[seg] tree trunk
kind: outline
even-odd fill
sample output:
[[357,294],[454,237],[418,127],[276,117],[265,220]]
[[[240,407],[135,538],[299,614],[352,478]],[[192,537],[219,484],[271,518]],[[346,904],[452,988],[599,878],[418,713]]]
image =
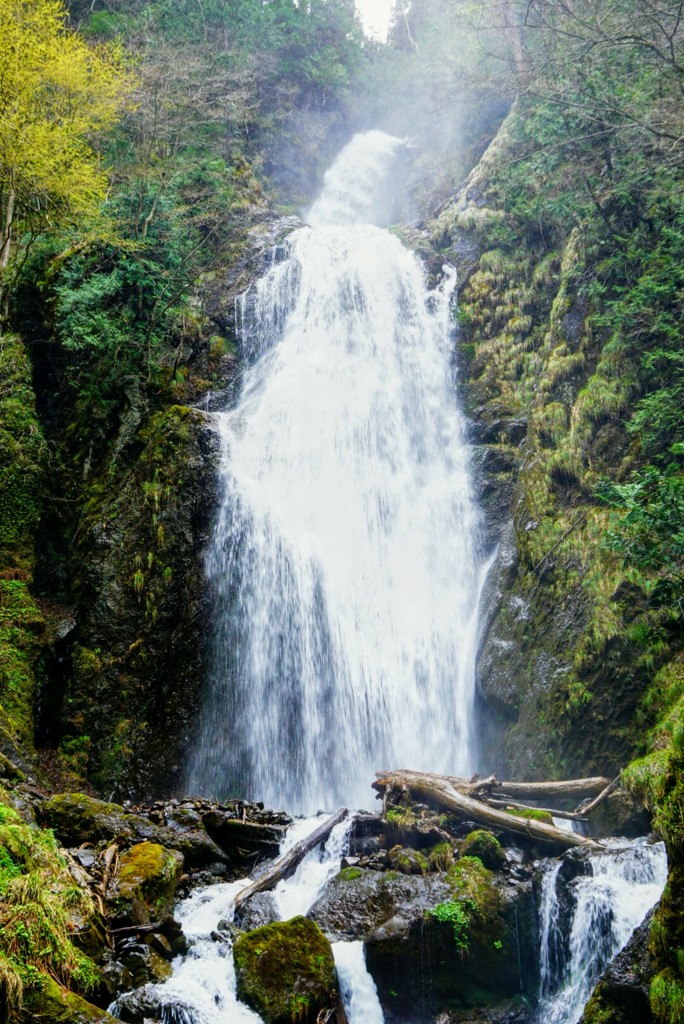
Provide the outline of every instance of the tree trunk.
[[278,882],[293,875],[299,864],[307,854],[326,839],[335,827],[347,817],[349,811],[345,808],[341,808],[308,836],[295,845],[290,851],[277,861],[259,878],[238,893],[235,902],[235,913],[253,896],[260,892],[267,891],[274,888]]
[[558,848],[583,847],[594,850],[602,849],[599,844],[576,833],[572,833],[533,819],[520,818],[492,807],[468,795],[456,787],[449,778],[407,771],[396,771],[378,774],[373,787],[381,793],[390,788],[405,788],[410,790],[414,796],[444,810],[487,827],[494,828],[548,844]]
[[589,778],[563,781],[534,783],[524,782],[502,782],[495,786],[497,795],[501,795],[536,800],[557,797],[577,800],[598,795],[611,783],[610,779],[602,777]]

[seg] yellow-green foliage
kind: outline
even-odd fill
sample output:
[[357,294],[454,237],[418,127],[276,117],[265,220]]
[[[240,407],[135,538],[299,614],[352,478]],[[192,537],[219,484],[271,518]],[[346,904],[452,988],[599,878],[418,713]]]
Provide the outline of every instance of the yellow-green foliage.
[[684,983],[674,973],[671,969],[666,969],[653,980],[650,991],[651,1006],[655,1017],[659,1024],[680,1024],[684,1018]]
[[86,993],[97,983],[97,970],[93,962],[73,945],[70,936],[76,925],[92,917],[95,909],[89,893],[76,885],[51,833],[25,823],[16,811],[4,803],[0,803],[0,968],[0,990],[9,1009],[18,1007],[22,1000],[45,987],[49,978]]
[[31,379],[31,365],[23,343],[16,335],[0,332],[0,571],[12,568],[25,569],[30,568],[33,534],[41,513],[42,479],[46,455],[46,446],[36,417],[35,400]]
[[35,232],[51,226],[60,218],[93,212],[104,196],[108,179],[89,144],[95,132],[113,125],[133,84],[125,70],[122,49],[110,47],[93,48],[67,28],[67,13],[60,0],[0,0],[0,75],[5,99],[0,120],[0,243],[9,245],[12,227],[16,238],[21,238],[22,230]]

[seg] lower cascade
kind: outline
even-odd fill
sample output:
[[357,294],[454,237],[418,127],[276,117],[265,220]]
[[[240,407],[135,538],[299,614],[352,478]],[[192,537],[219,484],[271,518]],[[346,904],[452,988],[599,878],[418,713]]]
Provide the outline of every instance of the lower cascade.
[[542,879],[540,918],[541,987],[537,1024],[577,1024],[594,987],[605,967],[626,944],[636,928],[659,899],[667,878],[667,860],[663,843],[650,844],[645,840],[630,841],[611,840],[605,853],[589,855],[586,862],[589,873],[579,875],[569,883],[565,897],[571,901],[570,910],[563,913],[559,901],[559,878],[564,866],[562,861],[549,863]]

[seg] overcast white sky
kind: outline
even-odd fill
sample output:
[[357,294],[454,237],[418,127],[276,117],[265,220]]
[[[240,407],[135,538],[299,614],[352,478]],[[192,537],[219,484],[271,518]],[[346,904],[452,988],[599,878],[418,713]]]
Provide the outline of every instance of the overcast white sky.
[[390,16],[394,0],[356,0],[357,4],[365,29],[368,34],[376,35],[385,41]]

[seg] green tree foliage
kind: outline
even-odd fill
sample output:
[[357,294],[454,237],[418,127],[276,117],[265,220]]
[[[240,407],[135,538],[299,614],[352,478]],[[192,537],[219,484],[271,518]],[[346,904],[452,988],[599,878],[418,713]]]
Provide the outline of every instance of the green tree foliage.
[[138,0],[134,3],[114,1],[104,11],[92,4],[71,3],[71,22],[98,47],[121,47],[135,55],[139,83],[133,104],[118,127],[107,135],[105,153],[113,182],[97,224],[64,237],[59,247],[44,242],[23,277],[26,282],[43,281],[43,294],[57,337],[70,356],[66,371],[82,405],[94,412],[106,434],[109,420],[133,391],[155,392],[182,379],[190,352],[216,332],[206,319],[206,286],[218,269],[231,265],[262,203],[263,159],[298,110],[324,109],[343,103],[353,71],[362,57],[361,36],[353,0],[311,0],[307,5],[281,0],[256,5],[252,0]]
[[120,48],[110,46],[94,49],[65,27],[65,12],[60,0],[0,0],[0,246],[0,297],[5,296],[16,277],[18,257],[24,256],[37,236],[57,223],[92,212],[105,196],[106,178],[89,143],[94,133],[110,128],[119,115],[132,86]]

